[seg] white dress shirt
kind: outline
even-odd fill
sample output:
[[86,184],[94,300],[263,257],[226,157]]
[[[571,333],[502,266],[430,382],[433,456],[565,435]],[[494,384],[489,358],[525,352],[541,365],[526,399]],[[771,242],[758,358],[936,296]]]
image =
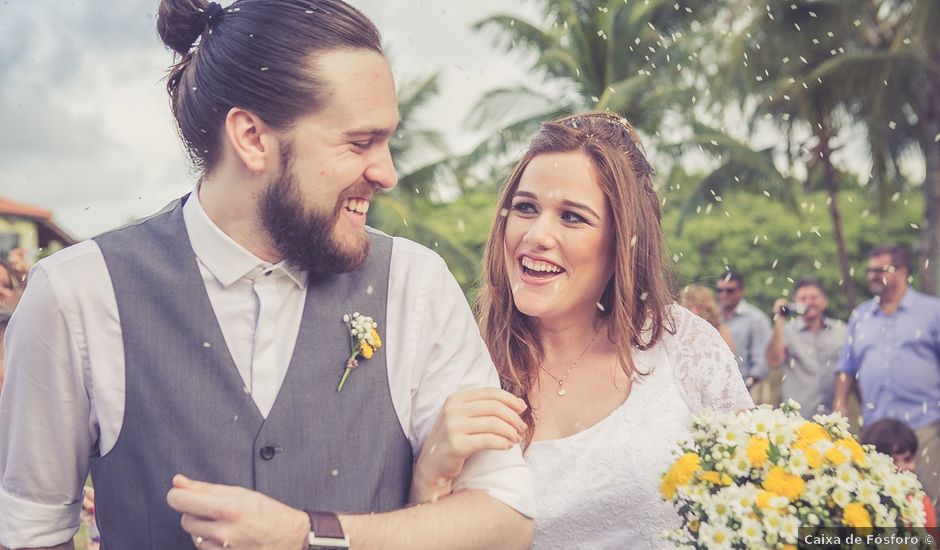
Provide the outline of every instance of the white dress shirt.
[[[57,545],[77,533],[82,490],[91,456],[108,454],[121,431],[125,401],[124,353],[116,300],[106,265],[98,245],[89,239],[38,262],[31,271],[28,287],[6,331],[7,374],[0,401],[0,545],[12,548]],[[403,430],[417,456],[446,398],[457,390],[498,385],[498,377],[463,293],[439,256],[421,245],[394,237],[390,269],[386,325],[382,329],[392,401]],[[283,262],[273,265],[254,256],[222,232],[207,216],[193,191],[183,210],[185,224],[213,310],[239,373],[262,414],[266,417],[276,398],[292,356],[306,297],[306,274]],[[517,447],[509,451],[487,451],[470,458],[453,489],[480,489],[531,518],[533,507],[531,475]]]

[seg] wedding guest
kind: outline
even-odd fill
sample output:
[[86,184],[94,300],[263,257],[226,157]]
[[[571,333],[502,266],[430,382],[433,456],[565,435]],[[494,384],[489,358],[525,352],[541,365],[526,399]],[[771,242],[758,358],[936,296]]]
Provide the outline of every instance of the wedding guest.
[[692,284],[683,288],[680,293],[679,304],[688,309],[693,313],[703,318],[716,328],[731,350],[734,351],[733,337],[728,326],[721,322],[719,309],[715,299],[714,292],[709,288],[703,285]]
[[844,322],[827,316],[828,298],[819,280],[808,276],[797,281],[794,287],[792,305],[787,298],[777,299],[773,306],[774,331],[766,352],[767,363],[773,369],[784,368],[781,386],[781,401],[792,399],[801,404],[801,414],[808,419],[817,414],[831,413],[835,384],[834,371],[839,362],[842,349],[847,337],[847,328]]
[[0,404],[0,545],[68,548],[78,527],[82,487],[90,467],[95,488],[95,510],[103,547],[111,549],[260,548],[526,548],[531,541],[532,477],[517,445],[521,420],[496,449],[472,457],[455,483],[461,490],[429,506],[408,507],[416,457],[449,394],[480,386],[489,403],[515,415],[525,403],[499,389],[497,375],[463,293],[439,256],[415,243],[369,230],[364,225],[372,196],[398,183],[388,144],[399,123],[395,87],[377,29],[361,12],[339,0],[237,0],[226,8],[199,0],[162,0],[156,20],[161,39],[180,56],[168,78],[168,89],[179,132],[201,176],[191,192],[150,217],[65,249],[37,263],[8,335],[8,373]]
[[911,260],[907,249],[893,245],[881,245],[872,249],[869,253],[866,275],[869,288],[874,298],[856,307],[848,321],[848,337],[836,375],[834,410],[846,415],[846,402],[850,392],[858,392],[865,426],[886,418],[901,420],[914,429],[922,450],[916,473],[929,497],[935,502],[940,494],[940,363],[940,299],[918,292],[909,286]]
[[17,271],[10,262],[0,259],[0,390],[3,386],[4,374],[4,346],[6,329],[14,311],[18,304],[22,295],[25,280],[17,276]]
[[[661,532],[679,526],[678,512],[660,498],[660,478],[679,441],[688,435],[689,415],[705,408],[732,411],[753,407],[733,354],[712,325],[673,302],[666,281],[660,203],[653,186],[653,172],[634,128],[618,115],[598,112],[565,117],[543,124],[502,190],[485,251],[483,284],[478,305],[482,330],[505,387],[526,401],[525,457],[534,472],[536,500],[534,548],[662,548]],[[445,409],[430,435],[418,465],[437,472],[442,485],[425,487],[424,500],[450,491],[447,482],[460,468],[467,450],[461,441],[501,423],[501,411],[466,405]],[[477,449],[496,448],[479,439]]]
[[[896,466],[899,471],[916,472],[918,461],[917,455],[918,441],[916,434],[906,423],[893,419],[885,418],[864,427],[859,437],[860,443],[874,446],[876,451],[891,456]],[[937,528],[937,520],[935,508],[929,497],[925,494],[923,498],[923,503],[925,511],[925,523],[924,527]]]
[[30,269],[32,265],[30,258],[30,256],[23,247],[16,247],[7,254],[7,260],[13,269],[13,272],[24,286]]
[[735,354],[741,372],[753,395],[764,393],[758,385],[767,379],[768,371],[765,356],[765,351],[771,335],[771,324],[767,315],[744,299],[745,293],[744,277],[736,270],[728,270],[718,280],[717,289],[722,322],[728,326],[733,338]]

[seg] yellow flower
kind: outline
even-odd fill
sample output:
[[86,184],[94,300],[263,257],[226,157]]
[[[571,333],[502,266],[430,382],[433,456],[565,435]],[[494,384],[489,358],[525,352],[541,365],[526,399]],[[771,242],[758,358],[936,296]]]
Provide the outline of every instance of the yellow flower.
[[843,438],[836,441],[836,445],[844,448],[850,452],[852,459],[856,464],[864,466],[867,458],[863,447],[853,438]]
[[732,481],[731,477],[727,474],[714,471],[706,471],[702,472],[699,472],[698,477],[703,480],[716,485],[729,486]]
[[666,500],[671,500],[674,496],[677,488],[675,484],[672,480],[668,478],[663,478],[661,485],[661,492],[663,496]]
[[833,446],[824,453],[825,458],[833,465],[838,466],[844,463],[847,459],[846,455],[843,451],[844,447],[840,446]]
[[792,450],[801,450],[806,455],[807,462],[812,469],[817,469],[821,467],[823,462],[823,456],[819,451],[811,446],[811,443],[799,441],[793,445]]
[[358,312],[343,315],[342,320],[347,326],[350,336],[350,342],[351,354],[346,361],[344,373],[337,388],[338,392],[342,390],[352,370],[358,366],[360,357],[365,360],[370,359],[374,356],[376,350],[383,345],[376,329],[377,325],[371,317],[362,315]]
[[803,442],[810,444],[820,440],[829,440],[831,439],[827,430],[819,424],[814,422],[806,422],[797,429],[798,443]]
[[873,527],[870,515],[864,505],[854,502],[847,505],[843,511],[843,521],[845,525],[858,528]]
[[763,488],[773,493],[784,496],[791,501],[800,497],[803,493],[805,487],[805,483],[801,477],[786,472],[782,466],[773,466],[769,471],[763,483]]
[[773,506],[771,506],[770,501],[775,495],[772,493],[767,491],[761,490],[758,495],[756,501],[758,508],[765,510],[773,509]]
[[664,476],[661,485],[661,491],[664,497],[671,500],[675,493],[677,488],[685,485],[689,483],[700,466],[700,460],[697,454],[688,452],[677,459]]
[[769,445],[769,441],[767,438],[752,436],[749,440],[746,447],[746,454],[754,467],[761,467],[768,459]]

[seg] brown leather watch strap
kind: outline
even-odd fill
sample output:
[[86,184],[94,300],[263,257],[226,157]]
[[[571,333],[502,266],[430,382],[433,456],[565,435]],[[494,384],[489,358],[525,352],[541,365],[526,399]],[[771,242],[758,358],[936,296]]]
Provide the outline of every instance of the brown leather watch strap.
[[307,511],[310,519],[311,530],[316,537],[321,538],[344,539],[345,535],[340,521],[335,513],[331,512],[311,511]]

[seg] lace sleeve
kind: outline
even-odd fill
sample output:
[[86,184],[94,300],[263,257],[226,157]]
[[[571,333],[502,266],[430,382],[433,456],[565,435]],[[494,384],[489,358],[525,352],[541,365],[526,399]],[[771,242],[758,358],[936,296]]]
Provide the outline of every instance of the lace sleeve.
[[672,364],[673,375],[685,401],[693,413],[705,408],[726,412],[752,408],[754,404],[748,392],[734,356],[716,329],[706,321],[680,306],[674,306],[672,312],[677,332],[670,340],[669,352]]

